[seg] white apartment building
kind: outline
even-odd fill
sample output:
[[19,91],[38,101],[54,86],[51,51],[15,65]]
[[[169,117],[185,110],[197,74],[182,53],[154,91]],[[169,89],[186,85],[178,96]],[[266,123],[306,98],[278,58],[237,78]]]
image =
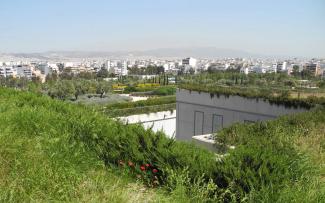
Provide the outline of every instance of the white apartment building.
[[190,57],[182,60],[182,65],[184,66],[188,66],[192,68],[196,68],[197,64],[197,59]]
[[17,72],[16,71],[12,66],[1,66],[0,69],[0,77],[16,77]]
[[24,77],[30,79],[32,78],[32,68],[29,66],[22,66],[21,65],[13,67],[16,69],[17,73],[17,77]]
[[115,66],[111,66],[109,70],[109,73],[114,74],[120,76],[126,76],[128,74],[128,70],[127,67],[128,69],[127,61],[118,61]]
[[105,61],[105,62],[104,66],[106,70],[110,70],[111,66],[111,62],[112,61],[109,60]]

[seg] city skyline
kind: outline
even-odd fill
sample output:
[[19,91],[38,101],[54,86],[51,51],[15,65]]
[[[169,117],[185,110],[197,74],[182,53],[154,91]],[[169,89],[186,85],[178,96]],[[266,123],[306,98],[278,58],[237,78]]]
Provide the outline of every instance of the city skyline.
[[320,0],[308,1],[254,1],[217,1],[207,0],[203,1],[181,0],[176,2],[169,0],[152,2],[148,0],[132,1],[79,1],[73,0],[68,2],[61,0],[51,2],[35,0],[27,1],[14,0],[9,2],[2,3],[2,10],[0,17],[3,30],[0,34],[0,52],[25,53],[55,51],[140,51],[163,48],[205,47],[215,47],[221,49],[243,50],[248,52],[266,55],[277,55],[315,57],[325,57],[325,27],[323,22],[325,18],[325,1]]

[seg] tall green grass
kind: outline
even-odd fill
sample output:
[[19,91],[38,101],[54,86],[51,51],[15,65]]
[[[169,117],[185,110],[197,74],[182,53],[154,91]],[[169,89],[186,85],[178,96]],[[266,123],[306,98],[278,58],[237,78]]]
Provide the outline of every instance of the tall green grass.
[[[240,124],[223,130],[217,138],[220,143],[226,145],[232,144],[237,146],[220,160],[212,153],[189,143],[180,142],[166,138],[162,132],[155,133],[138,125],[124,125],[107,117],[103,114],[80,105],[75,105],[34,94],[6,89],[0,89],[0,161],[5,164],[0,165],[0,201],[81,201],[138,202],[152,201],[163,202],[319,202],[325,201],[324,186],[324,137],[325,111],[324,106],[306,113],[283,117],[277,120],[248,125]],[[133,162],[137,167],[145,163],[150,163],[159,170],[159,187],[151,190],[131,172],[124,173],[119,164],[120,160]]]
[[[1,89],[0,94],[0,189],[0,202],[48,202],[52,201],[81,202],[178,202],[172,197],[167,197],[163,191],[146,188],[143,184],[127,174],[106,166],[103,160],[99,158],[95,150],[89,148],[86,143],[76,139],[77,135],[76,127],[84,128],[86,134],[90,128],[96,128],[90,120],[86,121],[87,115],[92,113],[80,107],[31,94],[11,90]],[[84,126],[75,126],[74,122],[82,121]],[[95,114],[91,119],[97,119]]]

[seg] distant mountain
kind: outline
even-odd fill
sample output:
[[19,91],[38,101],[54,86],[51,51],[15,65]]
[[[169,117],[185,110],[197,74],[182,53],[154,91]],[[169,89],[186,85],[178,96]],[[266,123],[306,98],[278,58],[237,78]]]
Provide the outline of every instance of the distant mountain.
[[190,48],[165,48],[157,49],[142,51],[118,51],[114,52],[88,51],[54,51],[39,53],[20,53],[0,54],[0,60],[4,55],[6,58],[19,59],[23,59],[46,60],[61,60],[89,58],[147,58],[151,57],[162,58],[182,58],[186,57],[205,58],[214,58],[237,57],[264,57],[261,55],[250,53],[245,51],[229,49],[221,49],[213,47],[194,47]]
[[145,51],[141,51],[133,52],[134,55],[139,56],[146,56],[167,57],[187,57],[191,56],[199,58],[215,58],[236,57],[259,57],[262,55],[259,55],[251,53],[245,51],[228,49],[220,49],[213,47],[195,47],[193,48],[171,48],[157,49]]

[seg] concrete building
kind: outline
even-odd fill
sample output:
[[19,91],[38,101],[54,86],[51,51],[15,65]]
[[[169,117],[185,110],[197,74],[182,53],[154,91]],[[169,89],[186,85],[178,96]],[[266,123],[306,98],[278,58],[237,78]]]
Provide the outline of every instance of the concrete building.
[[17,71],[11,66],[1,66],[0,69],[0,77],[16,77],[17,73]]
[[196,68],[197,64],[197,60],[194,58],[190,57],[190,58],[183,59],[182,61],[182,65],[184,66],[188,66],[192,68]]
[[105,69],[109,71],[111,67],[111,61],[109,60],[107,60],[104,64]]
[[41,74],[45,75],[49,75],[52,74],[52,68],[46,63],[41,63],[42,64],[38,64],[36,67],[39,71],[40,69]]
[[281,115],[305,111],[307,109],[288,107],[281,105],[271,105],[269,102],[262,99],[251,99],[238,96],[231,96],[227,97],[223,95],[218,96],[207,93],[184,90],[177,90],[176,99],[176,109],[177,114],[176,119],[176,139],[181,140],[191,140],[192,136],[210,134],[218,131],[237,122],[251,123],[253,122],[274,119]]
[[117,75],[124,76],[128,74],[127,65],[127,61],[119,61],[117,64],[117,66],[118,70]]
[[19,65],[14,67],[16,69],[17,73],[17,77],[23,77],[29,79],[31,79],[33,75],[32,70],[33,69],[29,66],[22,65]]
[[320,64],[312,63],[306,63],[303,67],[303,69],[309,71],[315,76],[323,75],[322,74],[322,70],[321,72]]
[[127,61],[117,61],[115,65],[113,64],[111,64],[111,66],[109,70],[108,70],[110,74],[114,74],[120,76],[124,76],[128,75],[128,68]]

